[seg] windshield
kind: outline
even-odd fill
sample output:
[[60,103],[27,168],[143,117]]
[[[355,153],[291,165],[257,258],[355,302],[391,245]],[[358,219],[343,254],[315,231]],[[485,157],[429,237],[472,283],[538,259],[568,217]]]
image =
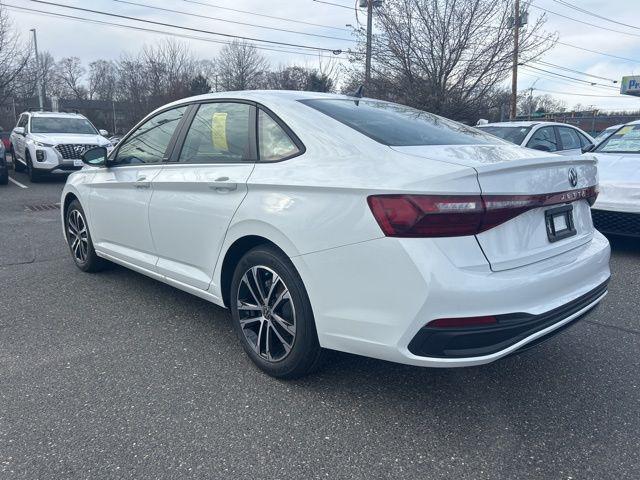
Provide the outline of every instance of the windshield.
[[95,128],[87,119],[81,118],[55,117],[33,117],[31,120],[31,133],[37,133],[60,134],[64,133],[71,134],[98,134]]
[[532,127],[502,126],[480,126],[476,127],[479,128],[506,141],[519,145],[521,145],[527,135]]
[[594,139],[594,144],[598,144],[607,138],[621,126],[612,126],[614,127],[609,127],[603,131],[597,136]]
[[627,125],[617,131],[597,147],[596,151],[606,153],[640,153],[640,125]]
[[301,100],[302,103],[319,111],[383,144],[391,146],[440,145],[489,144],[500,144],[500,140],[494,137],[467,126],[426,112],[401,105],[388,102],[367,100],[331,99],[314,99],[312,100]]

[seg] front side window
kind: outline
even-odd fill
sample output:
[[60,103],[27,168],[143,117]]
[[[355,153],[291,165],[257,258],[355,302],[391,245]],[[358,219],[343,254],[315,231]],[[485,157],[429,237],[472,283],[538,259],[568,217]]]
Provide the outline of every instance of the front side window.
[[136,129],[121,145],[118,151],[115,161],[119,164],[130,165],[162,162],[164,158],[168,146],[175,131],[186,111],[187,107],[183,106],[160,113],[149,120]]
[[579,137],[576,131],[570,128],[566,127],[558,127],[558,130],[563,150],[580,149],[582,145]]
[[595,151],[606,153],[640,153],[640,125],[627,125],[617,131],[601,144],[599,146]]
[[260,159],[264,161],[275,161],[289,158],[299,153],[299,149],[282,127],[264,111],[260,110],[258,118],[258,132]]
[[24,114],[19,118],[19,120],[16,126],[19,127],[26,127],[28,120],[28,116]]
[[388,102],[369,100],[331,99],[299,100],[304,104],[319,111],[380,143],[391,146],[448,145],[488,144],[493,145],[502,144],[502,140],[481,131],[427,112],[402,105]]
[[525,138],[533,127],[502,126],[479,126],[478,128],[485,132],[489,133],[509,142],[513,143],[517,145],[521,145]]
[[178,161],[186,163],[231,163],[252,160],[250,144],[250,127],[251,106],[247,104],[218,102],[200,105],[187,134]]
[[553,127],[543,127],[534,132],[533,136],[528,142],[526,147],[542,151],[550,152],[554,152],[558,150],[556,138],[555,133]]

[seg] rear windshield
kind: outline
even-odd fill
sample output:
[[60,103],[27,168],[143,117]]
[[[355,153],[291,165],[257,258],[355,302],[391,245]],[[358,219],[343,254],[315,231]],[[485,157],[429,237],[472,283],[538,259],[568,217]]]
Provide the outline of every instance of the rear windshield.
[[521,145],[527,135],[532,127],[502,126],[478,126],[482,130],[514,144]]
[[92,134],[98,134],[95,128],[87,119],[79,118],[53,117],[33,117],[31,120],[31,133],[47,133]]
[[461,124],[423,111],[394,103],[370,100],[330,99],[312,99],[299,101],[327,115],[383,144],[391,146],[440,145],[491,144],[502,143],[497,138]]
[[607,153],[640,153],[640,125],[628,125],[621,128],[612,135],[597,147],[596,151]]

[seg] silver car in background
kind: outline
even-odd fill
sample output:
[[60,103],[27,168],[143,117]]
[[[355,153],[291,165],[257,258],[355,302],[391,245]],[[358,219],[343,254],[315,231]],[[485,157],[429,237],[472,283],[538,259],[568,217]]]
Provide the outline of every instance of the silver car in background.
[[519,122],[501,122],[478,125],[477,128],[517,145],[541,151],[554,153],[562,155],[580,155],[582,149],[594,144],[594,139],[584,131],[572,125],[562,123],[535,121],[523,121]]

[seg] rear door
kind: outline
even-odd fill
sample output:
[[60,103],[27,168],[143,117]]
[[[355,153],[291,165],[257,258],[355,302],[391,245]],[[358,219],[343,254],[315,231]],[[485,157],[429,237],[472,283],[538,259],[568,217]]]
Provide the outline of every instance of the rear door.
[[[22,114],[19,119],[16,127],[21,127],[25,129],[24,134],[12,134],[12,141],[15,154],[16,152],[16,157],[24,163],[25,156],[25,152],[26,138],[28,118],[27,114]],[[12,159],[15,165],[16,158]]]
[[172,157],[153,181],[153,194],[149,210],[149,223],[158,256],[156,267],[158,272],[170,279],[205,291],[209,287],[217,259],[229,224],[235,212],[247,193],[247,180],[257,161],[255,126],[255,107],[247,102],[225,100],[194,105],[181,134]]
[[564,126],[557,126],[556,129],[560,145],[560,149],[557,153],[564,155],[581,155],[582,142],[579,134],[575,129]]

